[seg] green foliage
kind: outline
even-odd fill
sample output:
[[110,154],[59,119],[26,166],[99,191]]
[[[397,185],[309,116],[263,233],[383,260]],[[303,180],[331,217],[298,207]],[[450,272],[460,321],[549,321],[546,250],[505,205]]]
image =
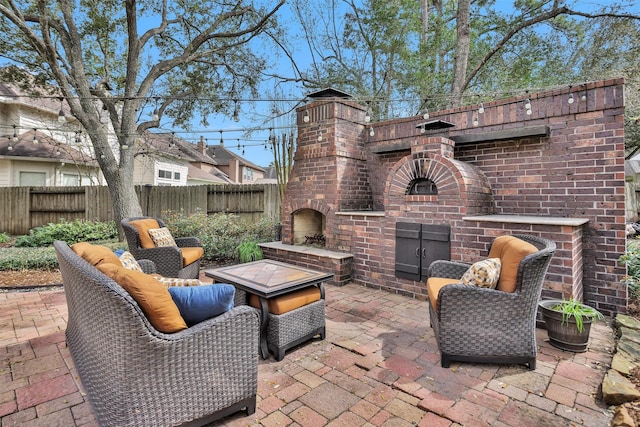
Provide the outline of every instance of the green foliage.
[[10,237],[7,233],[0,233],[0,243],[5,243],[9,242],[11,238]]
[[174,237],[183,237],[194,236],[199,238],[204,248],[204,258],[208,260],[227,261],[237,258],[237,249],[243,242],[253,242],[257,243],[271,241],[273,236],[274,221],[266,217],[258,221],[246,221],[236,215],[221,213],[209,215],[201,211],[188,215],[183,212],[168,211],[163,213],[163,219]]
[[629,293],[636,297],[640,297],[640,240],[629,239],[627,244],[626,251],[619,259],[622,264],[627,267],[627,274],[624,279],[624,281],[628,287]]
[[604,316],[599,311],[572,298],[568,300],[564,300],[560,303],[551,307],[552,310],[562,313],[562,317],[563,323],[568,322],[570,318],[574,318],[578,331],[581,333],[584,327],[584,318],[591,318],[594,324],[599,319],[604,319]]
[[50,245],[56,240],[62,240],[70,244],[82,241],[98,241],[114,239],[118,237],[118,232],[114,221],[104,222],[97,222],[78,220],[72,222],[68,222],[63,219],[58,223],[50,223],[45,226],[38,227],[31,229],[28,235],[19,236],[16,240],[15,247],[41,247]]
[[[0,271],[18,271],[28,269],[41,269],[46,270],[58,268],[58,261],[53,246],[45,247],[18,247],[0,248]],[[101,244],[108,247],[113,250],[120,249],[126,249],[126,244],[118,241],[112,241],[110,242],[101,242]]]
[[263,253],[257,242],[253,241],[247,241],[242,243],[236,248],[236,252],[239,260],[242,263],[250,262],[259,260],[263,259]]

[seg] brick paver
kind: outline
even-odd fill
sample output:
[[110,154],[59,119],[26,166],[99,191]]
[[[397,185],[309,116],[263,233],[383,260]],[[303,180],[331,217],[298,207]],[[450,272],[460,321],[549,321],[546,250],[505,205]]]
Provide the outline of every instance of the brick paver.
[[[428,426],[432,427],[479,426],[515,427],[540,426],[604,426],[613,417],[599,397],[598,390],[611,359],[609,350],[615,344],[611,328],[603,321],[593,326],[591,348],[585,353],[574,354],[556,349],[547,342],[545,330],[537,330],[539,350],[537,369],[531,372],[524,366],[453,364],[450,369],[440,368],[436,341],[429,326],[427,302],[351,284],[342,287],[327,287],[327,339],[310,341],[290,351],[280,363],[272,359],[260,362],[258,378],[258,406],[254,415],[235,414],[212,425],[239,426]],[[0,418],[2,426],[49,426],[88,427],[98,425],[79,383],[64,338],[67,313],[63,290],[57,289],[42,291],[0,293]]]

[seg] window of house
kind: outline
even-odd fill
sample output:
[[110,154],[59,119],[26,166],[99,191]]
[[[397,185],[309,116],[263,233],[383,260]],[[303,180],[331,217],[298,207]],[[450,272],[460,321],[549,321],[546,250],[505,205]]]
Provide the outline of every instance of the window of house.
[[19,171],[19,186],[46,186],[46,172],[27,172]]
[[79,186],[80,184],[80,179],[79,175],[73,174],[63,173],[62,176],[62,185],[65,186]]
[[174,175],[174,180],[180,180],[181,176],[180,172],[174,172],[173,177]]
[[243,169],[243,180],[249,181],[253,181],[253,169],[245,167]]
[[172,173],[171,171],[163,170],[159,170],[158,173],[158,177],[161,178],[171,179],[172,177]]

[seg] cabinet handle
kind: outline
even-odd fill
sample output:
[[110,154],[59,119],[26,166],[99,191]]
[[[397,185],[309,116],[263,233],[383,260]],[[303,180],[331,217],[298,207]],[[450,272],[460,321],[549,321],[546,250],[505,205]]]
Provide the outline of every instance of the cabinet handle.
[[416,257],[419,258],[420,256],[420,248],[416,248],[415,253]]
[[426,258],[426,248],[423,248],[422,251],[422,257],[425,258]]

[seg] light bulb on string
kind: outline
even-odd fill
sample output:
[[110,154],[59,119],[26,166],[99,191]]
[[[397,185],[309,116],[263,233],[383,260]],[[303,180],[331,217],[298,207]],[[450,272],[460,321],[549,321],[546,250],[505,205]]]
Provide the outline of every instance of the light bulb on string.
[[75,134],[75,143],[78,144],[79,144],[81,140],[80,141],[80,137],[81,131],[76,131]]
[[529,98],[528,97],[525,101],[524,106],[526,110],[531,110],[532,106],[531,102]]
[[425,124],[422,124],[420,127],[420,133],[423,134],[426,132],[426,128]]
[[320,132],[318,132],[318,136],[317,138],[318,142],[321,142],[323,138],[322,135],[322,133]]
[[309,123],[310,119],[309,113],[308,110],[305,110],[303,116],[303,122],[305,123]]
[[567,103],[571,105],[571,103],[572,105],[575,101],[573,93],[570,93],[568,99],[567,98]]
[[369,112],[368,110],[365,114],[365,118],[364,119],[365,123],[369,123],[371,121],[371,117],[369,113]]
[[18,142],[18,138],[16,129],[16,125],[13,125],[13,135],[12,140],[14,143]]
[[33,144],[37,144],[39,143],[39,139],[38,141],[36,133],[37,129],[34,128],[33,131],[34,131],[33,140],[32,139]]
[[478,116],[476,115],[474,115],[473,120],[473,125],[474,127],[478,126],[479,122],[478,120]]
[[224,147],[224,143],[222,133],[224,131],[220,130],[219,133],[220,131],[220,147]]
[[158,121],[159,119],[159,114],[157,106],[158,100],[158,98],[154,98],[155,100],[155,108],[152,115],[152,120],[154,121]]
[[245,154],[245,149],[243,145],[242,150],[242,156],[246,155]]
[[587,95],[586,90],[581,96],[581,101],[583,101],[583,102],[587,100]]
[[63,102],[64,98],[61,97],[59,98],[60,102],[60,108],[57,121],[62,124],[66,122],[66,118],[65,114],[63,110]]
[[483,114],[485,111],[484,107],[482,102],[479,103],[478,112],[479,114]]
[[12,151],[13,149],[13,147],[11,143],[10,142],[7,148],[8,151]]
[[422,115],[423,119],[425,119],[425,120],[430,118],[430,114],[427,108],[425,106],[425,110],[424,108]]
[[237,149],[240,149],[240,141],[238,137],[237,142]]
[[236,99],[234,99],[234,106],[233,119],[235,122],[239,122],[240,118],[239,117],[239,107],[238,100]]
[[369,136],[373,137],[374,135],[375,137],[375,133],[374,128],[370,126],[369,129]]
[[171,148],[175,146],[175,132],[171,132],[171,138],[169,143],[169,147]]

